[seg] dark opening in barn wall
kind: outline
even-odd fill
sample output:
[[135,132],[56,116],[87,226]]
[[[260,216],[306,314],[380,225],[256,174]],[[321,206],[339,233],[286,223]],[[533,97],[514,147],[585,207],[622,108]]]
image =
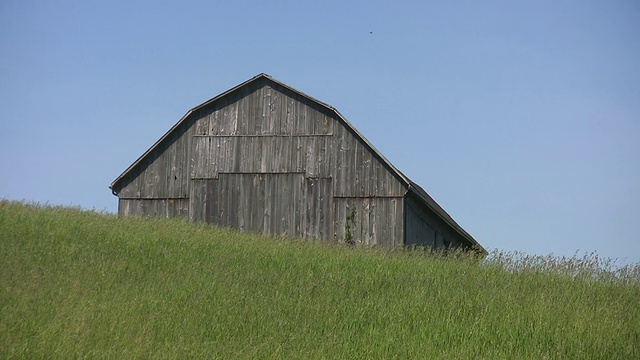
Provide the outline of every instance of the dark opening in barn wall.
[[433,224],[428,221],[428,217],[424,209],[420,208],[419,203],[410,198],[407,202],[406,207],[405,245],[412,246],[434,247],[436,244],[436,230],[433,226]]
[[439,248],[459,247],[466,248],[473,248],[475,244],[472,243],[459,234],[448,224],[443,220],[441,216],[414,195],[410,193],[406,196],[405,231],[405,244],[411,246],[419,246]]

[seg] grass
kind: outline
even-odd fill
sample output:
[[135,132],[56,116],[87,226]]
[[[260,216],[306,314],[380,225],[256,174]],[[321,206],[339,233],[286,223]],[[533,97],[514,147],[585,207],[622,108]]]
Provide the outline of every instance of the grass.
[[119,219],[112,215],[60,207],[44,207],[0,200],[0,358],[17,358],[291,358],[570,359],[640,359],[640,265],[611,269],[594,255],[564,259],[495,253],[483,261],[466,256],[434,256],[423,252],[368,249],[315,242],[271,238],[178,221],[161,221],[133,218]]

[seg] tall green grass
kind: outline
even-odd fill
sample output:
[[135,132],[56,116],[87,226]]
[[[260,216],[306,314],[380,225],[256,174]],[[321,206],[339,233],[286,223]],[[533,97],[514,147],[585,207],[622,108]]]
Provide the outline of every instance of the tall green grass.
[[286,239],[277,239],[177,221],[160,221],[129,218],[59,207],[43,207],[0,200],[0,358],[123,358],[301,358],[566,359],[640,359],[640,278],[637,265],[620,269],[608,269],[595,257],[565,259],[526,257],[495,253],[485,261],[459,254],[446,257],[420,252],[368,249]]

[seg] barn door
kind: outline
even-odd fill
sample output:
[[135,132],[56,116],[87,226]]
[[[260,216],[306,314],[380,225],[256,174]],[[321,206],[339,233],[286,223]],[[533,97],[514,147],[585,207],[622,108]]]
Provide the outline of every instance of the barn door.
[[243,174],[230,174],[220,173],[218,179],[192,180],[191,189],[190,216],[193,221],[206,222],[212,224],[271,235],[282,235],[294,237],[329,239],[333,231],[331,217],[332,189],[331,178],[306,178],[303,173],[263,174],[265,173]]

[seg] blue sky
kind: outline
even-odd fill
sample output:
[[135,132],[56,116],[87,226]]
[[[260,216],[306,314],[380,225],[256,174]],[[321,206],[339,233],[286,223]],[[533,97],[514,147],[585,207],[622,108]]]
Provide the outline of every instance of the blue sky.
[[0,9],[0,198],[64,205],[115,212],[118,202],[107,186],[191,108],[262,71],[336,108],[399,169],[424,188],[469,232],[486,248],[540,254],[572,255],[593,252],[625,262],[640,262],[640,2],[629,0],[593,1],[445,1],[441,2],[261,1],[21,1],[3,0]]

